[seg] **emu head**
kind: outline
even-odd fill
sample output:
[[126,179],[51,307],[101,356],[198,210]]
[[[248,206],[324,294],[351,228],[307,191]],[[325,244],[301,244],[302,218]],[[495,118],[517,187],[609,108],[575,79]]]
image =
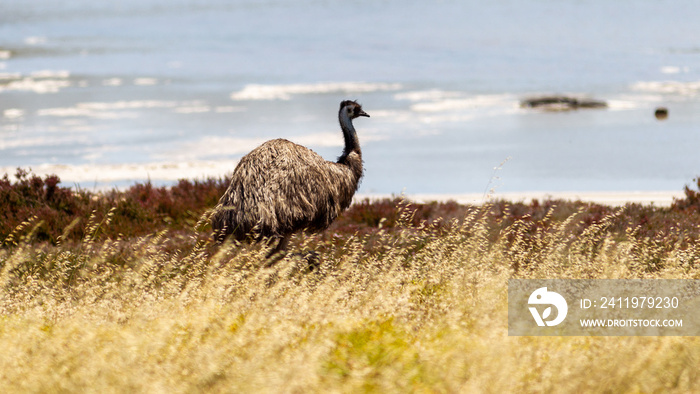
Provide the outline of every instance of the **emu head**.
[[367,113],[363,111],[361,105],[355,101],[347,100],[340,103],[340,111],[346,111],[350,119],[354,119],[361,116],[368,117],[370,116]]

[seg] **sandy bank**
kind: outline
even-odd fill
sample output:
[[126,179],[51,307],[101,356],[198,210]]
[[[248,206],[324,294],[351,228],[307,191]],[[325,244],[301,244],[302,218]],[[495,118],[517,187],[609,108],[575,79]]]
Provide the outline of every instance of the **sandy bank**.
[[[462,204],[481,204],[488,200],[501,199],[516,202],[530,202],[534,199],[543,200],[551,199],[578,200],[613,206],[619,206],[628,203],[638,203],[646,205],[652,204],[656,206],[670,206],[674,198],[684,198],[683,191],[631,191],[599,192],[534,192],[520,192],[498,193],[488,196],[480,193],[462,194],[404,194],[408,199],[416,202],[445,201],[452,200]],[[368,194],[360,193],[355,196],[355,200],[370,199],[392,198],[397,195],[383,194]]]

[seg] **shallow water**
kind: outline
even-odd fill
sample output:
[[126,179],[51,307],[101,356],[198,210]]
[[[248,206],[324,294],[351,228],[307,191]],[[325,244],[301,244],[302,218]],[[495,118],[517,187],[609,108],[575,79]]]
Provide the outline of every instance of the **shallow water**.
[[[356,120],[366,167],[360,193],[480,193],[493,188],[503,192],[523,191],[678,190],[700,173],[698,112],[700,104],[700,27],[693,16],[700,15],[700,3],[689,1],[672,2],[592,1],[417,2],[237,1],[174,1],[70,2],[5,0],[0,8],[0,171],[13,173],[16,166],[30,167],[37,173],[59,173],[65,185],[77,183],[84,188],[122,186],[146,179],[163,184],[181,178],[220,176],[232,171],[238,158],[268,138],[284,137],[308,146],[332,161],[343,149],[336,116],[339,101],[357,98],[372,117]],[[520,108],[520,99],[554,92],[607,100],[609,109],[552,113]],[[660,122],[652,116],[657,105],[669,107],[669,119]]]

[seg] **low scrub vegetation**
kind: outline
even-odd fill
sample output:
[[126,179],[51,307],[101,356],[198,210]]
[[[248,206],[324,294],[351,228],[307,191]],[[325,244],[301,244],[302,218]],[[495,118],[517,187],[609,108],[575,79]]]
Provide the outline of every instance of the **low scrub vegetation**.
[[[700,278],[700,200],[696,191],[686,187],[686,197],[667,208],[630,204],[621,208],[567,201],[490,202],[477,207],[446,203],[414,204],[404,200],[358,201],[322,235],[296,235],[289,254],[272,268],[261,268],[266,246],[230,243],[218,247],[210,241],[207,215],[227,186],[227,180],[182,181],[168,189],[140,183],[124,191],[98,193],[62,188],[56,176],[41,177],[21,171],[0,181],[0,321],[0,391],[63,392],[87,391],[102,392],[262,392],[413,392],[689,392],[700,385],[700,340],[693,337],[508,337],[507,332],[507,279],[512,278]],[[310,273],[302,253],[310,248],[319,252],[321,265]]]

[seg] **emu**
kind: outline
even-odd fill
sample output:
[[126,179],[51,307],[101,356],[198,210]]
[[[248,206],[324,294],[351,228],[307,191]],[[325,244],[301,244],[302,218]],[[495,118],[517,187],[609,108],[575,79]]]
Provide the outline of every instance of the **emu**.
[[277,139],[266,142],[243,157],[235,168],[229,187],[215,208],[211,219],[215,239],[220,243],[230,236],[240,241],[248,239],[259,241],[263,239],[278,240],[277,246],[267,254],[266,259],[277,256],[267,264],[271,265],[282,257],[291,236],[298,231],[319,232],[325,230],[350,205],[363,173],[362,155],[358,139],[352,120],[361,117],[370,117],[356,101],[345,100],[341,102],[338,117],[344,140],[344,150],[336,162],[327,161],[310,149],[284,139]]

